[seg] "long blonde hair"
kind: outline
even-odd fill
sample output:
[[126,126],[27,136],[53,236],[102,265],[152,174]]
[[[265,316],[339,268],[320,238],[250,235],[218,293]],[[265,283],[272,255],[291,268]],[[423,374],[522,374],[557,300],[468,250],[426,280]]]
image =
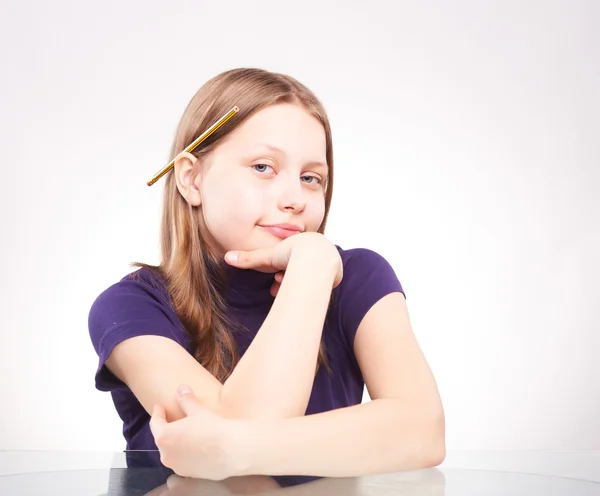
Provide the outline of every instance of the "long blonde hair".
[[[210,250],[201,218],[200,207],[190,206],[178,191],[173,169],[166,175],[161,226],[161,263],[157,266],[136,262],[131,263],[132,267],[144,267],[159,273],[165,282],[175,311],[190,337],[196,360],[223,383],[240,359],[232,332],[232,323],[226,318],[226,305],[222,296],[224,287],[224,275],[217,256]],[[170,153],[170,161],[211,125],[236,104],[240,111],[228,122],[191,153],[199,159],[207,155],[231,132],[249,117],[264,108],[281,103],[291,103],[301,106],[322,124],[326,137],[326,158],[329,169],[329,175],[325,191],[325,216],[317,232],[324,233],[331,202],[333,183],[333,155],[330,125],[322,104],[308,88],[290,76],[255,68],[239,68],[226,71],[207,81],[197,92],[186,107],[178,125]],[[315,373],[322,364],[331,373],[322,338]]]

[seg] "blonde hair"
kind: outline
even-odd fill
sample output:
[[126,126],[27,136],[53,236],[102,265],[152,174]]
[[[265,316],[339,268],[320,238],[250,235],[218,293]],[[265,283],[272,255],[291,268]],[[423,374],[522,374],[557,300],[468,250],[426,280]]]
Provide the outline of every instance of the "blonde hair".
[[[178,191],[173,169],[166,175],[161,226],[161,263],[156,266],[133,261],[132,267],[144,267],[160,274],[164,280],[174,309],[189,335],[193,347],[195,359],[223,383],[231,373],[240,359],[232,333],[232,323],[226,318],[226,304],[222,296],[225,282],[219,258],[212,252],[207,241],[208,234],[201,220],[201,207],[190,206]],[[212,124],[236,104],[240,110],[234,117],[191,153],[199,159],[206,156],[231,132],[253,114],[271,105],[289,103],[301,106],[322,124],[326,137],[326,158],[329,169],[329,178],[325,187],[325,215],[317,232],[324,233],[331,202],[333,183],[333,155],[330,125],[322,104],[308,88],[290,76],[255,68],[239,68],[226,71],[207,81],[197,92],[186,107],[178,125],[170,153],[170,161]],[[322,365],[331,372],[322,338],[315,373]]]

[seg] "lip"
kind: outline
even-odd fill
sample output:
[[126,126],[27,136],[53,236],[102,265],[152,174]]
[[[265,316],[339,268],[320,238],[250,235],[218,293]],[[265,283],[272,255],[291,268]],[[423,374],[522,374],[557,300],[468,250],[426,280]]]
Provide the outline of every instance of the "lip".
[[266,225],[260,226],[268,231],[278,237],[284,239],[293,235],[303,232],[302,228],[298,226],[293,224],[286,223],[284,224]]

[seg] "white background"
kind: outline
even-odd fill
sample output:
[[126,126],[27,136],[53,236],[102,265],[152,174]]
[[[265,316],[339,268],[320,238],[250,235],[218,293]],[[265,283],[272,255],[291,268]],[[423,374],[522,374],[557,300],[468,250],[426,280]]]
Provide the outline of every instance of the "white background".
[[365,247],[378,251],[391,262],[406,290],[414,330],[437,379],[446,412],[448,449],[600,449],[599,281],[600,271],[600,117],[600,4],[594,1],[316,2],[65,2],[44,2],[4,2],[0,8],[0,140],[2,195],[0,382],[0,449],[120,450],[126,447],[110,396],[93,388],[97,358],[88,336],[87,317],[92,302],[101,291],[130,271],[129,261],[158,262],[158,231],[163,185],[147,188],[146,181],[165,164],[176,124],[190,98],[207,79],[230,67],[260,67],[294,76],[312,89],[326,106],[333,128],[336,182],[327,236],[342,248]]

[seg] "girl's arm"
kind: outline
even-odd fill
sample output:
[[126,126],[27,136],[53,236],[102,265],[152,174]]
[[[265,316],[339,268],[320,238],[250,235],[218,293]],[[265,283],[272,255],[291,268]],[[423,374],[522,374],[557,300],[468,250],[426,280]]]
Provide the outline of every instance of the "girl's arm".
[[[108,355],[105,362],[110,372],[129,387],[150,416],[156,404],[163,406],[170,422],[186,417],[177,400],[176,390],[180,384],[188,384],[196,391],[202,404],[224,417],[245,419],[262,418],[284,418],[304,415],[312,387],[317,356],[324,320],[333,284],[341,262],[336,248],[328,241],[305,233],[288,239],[304,236],[307,242],[295,240],[284,279],[269,314],[254,340],[224,385],[210,373],[179,343],[167,336],[170,323],[161,312],[156,310],[151,301],[145,302],[146,293],[124,285],[115,285],[99,297],[90,313],[90,332],[96,339],[99,356]],[[110,342],[104,330],[112,325],[117,317],[123,321],[133,322],[137,326],[132,336],[124,339],[115,331],[109,337],[121,340],[107,353],[101,348]]]
[[[315,243],[300,245],[292,252],[280,289],[269,313],[251,344],[221,389],[219,410],[225,416],[232,418],[257,419],[283,419],[305,415],[314,380],[314,375],[324,322],[337,270],[335,256],[339,256],[334,245]],[[329,250],[336,250],[335,254]]]
[[432,410],[397,398],[381,398],[365,403],[307,416],[268,422],[258,421],[247,422],[237,440],[243,444],[241,451],[248,454],[245,458],[246,462],[239,475],[254,474],[285,475],[289,474],[331,477],[352,477],[421,469],[439,465],[445,458],[444,418],[433,414]]
[[271,421],[239,421],[236,438],[240,444],[241,462],[247,461],[239,473],[265,473],[271,475],[293,474],[344,477],[419,469],[440,464],[445,456],[445,418],[443,406],[434,376],[412,330],[404,296],[396,291],[377,301],[362,320],[356,333],[355,352],[371,397],[371,402],[308,416]]

